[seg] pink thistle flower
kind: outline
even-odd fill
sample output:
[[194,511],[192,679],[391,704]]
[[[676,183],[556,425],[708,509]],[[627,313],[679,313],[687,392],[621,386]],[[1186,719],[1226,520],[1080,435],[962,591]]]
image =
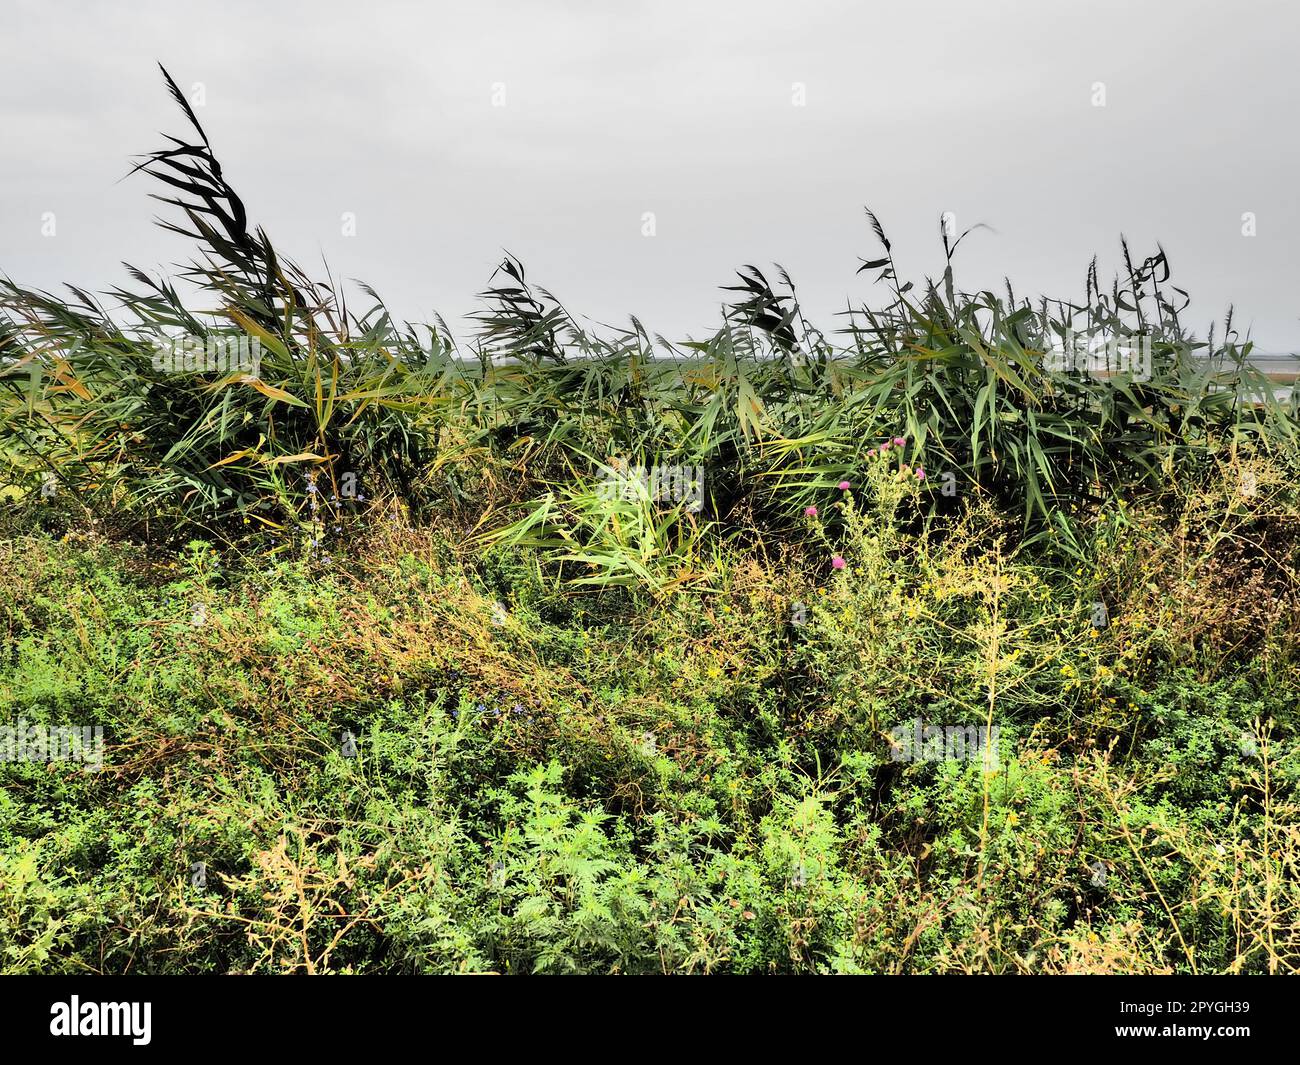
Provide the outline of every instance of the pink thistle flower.
[[905,438],[901,437],[896,437],[893,441],[894,446],[903,447],[906,443]]
[[882,453],[889,450],[891,446],[891,442],[887,441],[881,445],[880,450]]
[[839,482],[838,488],[842,491],[849,491],[851,486],[849,481],[845,480]]
[[916,477],[918,481],[924,481],[926,477],[926,473],[922,467],[918,467],[916,471]]
[[845,569],[846,563],[843,557],[837,555],[832,557],[832,567],[837,570]]
[[868,457],[876,457],[877,453],[876,449],[869,449],[867,453]]
[[819,512],[817,506],[807,506],[804,512],[806,517],[816,517]]

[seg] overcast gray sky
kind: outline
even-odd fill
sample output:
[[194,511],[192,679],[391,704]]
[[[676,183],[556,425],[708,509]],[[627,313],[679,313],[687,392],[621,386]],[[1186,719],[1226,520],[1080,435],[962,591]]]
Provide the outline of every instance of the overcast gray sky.
[[[825,329],[845,301],[872,295],[856,265],[877,251],[861,207],[880,215],[906,276],[940,272],[939,214],[951,210],[959,228],[986,222],[958,251],[957,280],[969,289],[1011,278],[1019,291],[1079,296],[1088,259],[1098,252],[1104,277],[1118,264],[1120,233],[1143,255],[1161,240],[1199,326],[1233,303],[1263,350],[1300,350],[1300,210],[1297,206],[1300,6],[1278,0],[1152,2],[967,0],[920,2],[599,2],[588,0],[405,3],[388,0],[108,4],[0,1],[5,49],[0,71],[0,273],[43,288],[68,280],[97,290],[125,280],[121,259],[150,270],[185,259],[186,243],[149,225],[158,207],[142,174],[121,183],[130,155],[160,146],[159,132],[183,129],[154,64],[163,61],[197,107],[229,178],[284,253],[375,285],[399,317],[424,321],[440,310],[458,330],[505,248],[576,314],[624,325],[630,312],[674,339],[716,325],[721,286],[740,264],[782,262]],[[355,215],[355,236],[342,235],[344,212]],[[54,212],[55,236],[42,235],[45,213]],[[1257,235],[1242,236],[1247,211]]]

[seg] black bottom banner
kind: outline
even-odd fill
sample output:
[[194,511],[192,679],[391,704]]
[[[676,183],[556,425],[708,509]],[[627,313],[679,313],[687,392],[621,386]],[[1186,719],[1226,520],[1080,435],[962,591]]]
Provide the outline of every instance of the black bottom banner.
[[0,1019],[9,1049],[95,1051],[110,1043],[127,1052],[207,1053],[320,1049],[334,1055],[409,1046],[414,1039],[437,1053],[429,1038],[479,1041],[495,1055],[516,1039],[530,1049],[549,1032],[559,1044],[588,1040],[587,1052],[617,1057],[623,1039],[608,1030],[610,1022],[672,1037],[672,1045],[708,1044],[711,1030],[732,1053],[752,1035],[769,1045],[785,1036],[802,1042],[817,1028],[829,1036],[837,1023],[863,1034],[862,1025],[877,1026],[885,1043],[916,1038],[918,1051],[987,1049],[995,1043],[1057,1058],[1095,1057],[1100,1045],[1159,1046],[1182,1054],[1195,1045],[1212,1054],[1234,1054],[1244,1044],[1262,1047],[1280,1040],[1295,988],[1279,980],[1208,977],[903,978],[871,977],[816,983],[779,978],[709,988],[716,996],[713,1023],[693,1013],[703,992],[680,981],[584,981],[580,990],[551,981],[463,979],[432,984],[411,978],[11,977],[0,981]]

